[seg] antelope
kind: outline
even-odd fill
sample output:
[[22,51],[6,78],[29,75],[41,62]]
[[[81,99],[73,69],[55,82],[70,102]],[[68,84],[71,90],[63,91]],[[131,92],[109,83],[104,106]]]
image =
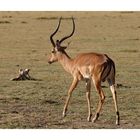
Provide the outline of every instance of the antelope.
[[73,29],[70,35],[64,37],[60,40],[58,40],[54,41],[53,38],[59,29],[62,18],[63,17],[61,17],[58,24],[56,29],[50,36],[50,40],[53,46],[50,57],[48,59],[48,63],[51,64],[58,61],[61,64],[65,71],[69,72],[73,77],[73,80],[71,85],[68,91],[68,95],[65,103],[62,116],[65,117],[70,99],[71,96],[73,91],[76,87],[79,81],[84,80],[86,84],[86,95],[88,107],[88,114],[87,121],[91,121],[92,114],[91,111],[90,91],[91,89],[91,82],[92,80],[96,90],[99,95],[99,101],[97,109],[95,115],[92,120],[92,122],[96,122],[98,119],[105,99],[105,95],[103,89],[102,91],[101,83],[106,81],[109,83],[110,89],[111,90],[114,102],[116,114],[116,125],[119,125],[120,120],[117,102],[117,97],[115,87],[115,65],[112,59],[107,56],[109,55],[92,52],[88,53],[82,53],[78,54],[75,58],[71,58],[66,52],[65,49],[66,51],[67,46],[63,46],[61,45],[63,41],[69,38],[74,34],[75,30],[75,24],[74,19],[72,16]]

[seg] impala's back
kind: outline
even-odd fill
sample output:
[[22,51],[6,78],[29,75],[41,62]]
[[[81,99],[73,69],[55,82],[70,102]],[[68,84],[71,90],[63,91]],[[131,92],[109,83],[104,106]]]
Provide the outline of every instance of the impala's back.
[[105,81],[108,77],[111,71],[112,68],[113,72],[112,70],[113,73],[115,66],[114,68],[114,64],[113,62],[108,56],[104,54],[94,53],[81,53],[83,54],[79,54],[73,61],[75,73],[73,70],[73,74],[78,73],[80,73],[78,74],[82,76],[79,78],[86,78],[90,79],[98,76],[99,79],[100,77],[102,81]]

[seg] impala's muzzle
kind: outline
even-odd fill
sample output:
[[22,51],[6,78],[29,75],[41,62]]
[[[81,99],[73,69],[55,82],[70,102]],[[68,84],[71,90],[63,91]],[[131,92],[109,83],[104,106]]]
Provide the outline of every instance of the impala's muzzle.
[[54,63],[52,61],[48,61],[49,65],[50,64]]

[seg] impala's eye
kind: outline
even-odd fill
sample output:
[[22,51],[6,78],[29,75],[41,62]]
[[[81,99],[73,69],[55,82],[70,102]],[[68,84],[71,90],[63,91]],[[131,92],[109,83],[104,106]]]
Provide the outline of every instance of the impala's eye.
[[54,49],[52,52],[53,53],[55,53]]

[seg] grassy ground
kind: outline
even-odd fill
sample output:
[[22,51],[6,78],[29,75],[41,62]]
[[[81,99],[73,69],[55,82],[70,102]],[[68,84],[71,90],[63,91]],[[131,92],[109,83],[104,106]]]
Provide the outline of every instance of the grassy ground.
[[[0,12],[0,128],[140,128],[140,81],[140,64],[139,60],[140,56],[140,12]],[[74,35],[70,40],[71,44],[67,51],[73,58],[78,52],[89,52],[93,51],[97,52],[106,53],[115,61],[117,70],[116,84],[122,85],[117,88],[119,106],[121,119],[121,126],[115,126],[115,117],[114,106],[111,94],[108,88],[104,88],[106,95],[106,100],[99,120],[96,123],[86,122],[87,114],[87,104],[85,94],[85,85],[81,82],[74,92],[72,98],[66,118],[62,119],[62,112],[68,88],[72,81],[72,77],[64,71],[62,67],[58,63],[51,65],[47,64],[47,57],[49,56],[52,45],[49,40],[49,36],[55,28],[60,16],[65,17],[65,20],[63,20],[59,34],[57,34],[57,38],[60,38],[71,31],[71,21],[68,19],[73,15],[76,19],[76,31]],[[30,74],[35,78],[41,79],[37,81],[19,81],[21,82],[10,81],[10,79],[16,76],[19,68],[30,68],[31,70]],[[98,100],[98,96],[93,87],[92,89],[91,99],[92,103],[92,111],[94,115]],[[104,87],[108,85],[103,82]]]

